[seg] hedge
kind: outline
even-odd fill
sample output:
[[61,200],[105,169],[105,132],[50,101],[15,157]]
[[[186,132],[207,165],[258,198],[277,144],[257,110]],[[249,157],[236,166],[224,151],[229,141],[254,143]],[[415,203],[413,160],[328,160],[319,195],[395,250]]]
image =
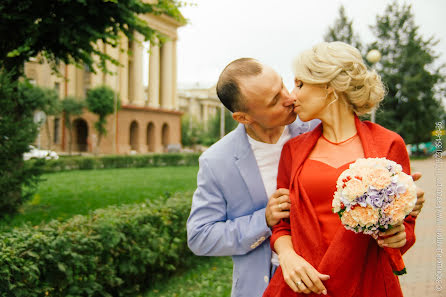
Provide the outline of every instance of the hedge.
[[84,156],[62,157],[57,160],[48,160],[45,162],[44,171],[45,173],[73,170],[109,169],[114,168],[135,168],[148,167],[171,166],[194,166],[198,165],[199,153],[167,153],[165,154],[152,154],[144,155],[122,156],[118,155],[94,157],[95,156]]
[[95,211],[86,216],[77,216],[65,222],[53,221],[45,225],[33,226],[25,225],[12,231],[0,234],[0,296],[16,297],[51,296],[69,297],[78,296],[127,296],[136,294],[149,288],[151,284],[164,278],[177,268],[189,262],[192,255],[187,247],[185,226],[190,207],[190,196],[181,199],[178,195],[167,200],[115,207]]

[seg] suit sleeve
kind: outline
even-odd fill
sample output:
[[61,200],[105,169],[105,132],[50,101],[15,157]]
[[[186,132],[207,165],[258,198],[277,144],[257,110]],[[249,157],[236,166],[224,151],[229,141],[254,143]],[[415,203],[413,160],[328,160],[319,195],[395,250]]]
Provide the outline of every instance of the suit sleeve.
[[260,209],[248,215],[235,218],[236,219],[227,219],[227,213],[226,202],[220,184],[216,179],[206,159],[200,159],[200,168],[197,177],[197,188],[193,196],[191,212],[187,222],[187,232],[188,246],[196,255],[205,256],[222,256],[243,255],[256,248],[268,237],[271,235],[271,231],[266,222],[265,213],[265,208]]
[[[291,161],[291,153],[289,143],[286,143],[283,148],[282,151],[278,169],[277,184],[277,188],[284,188],[289,189],[290,185],[291,167],[292,162]],[[280,237],[286,235],[291,235],[291,230],[290,223],[289,219],[283,219],[272,228],[272,234],[270,240],[271,249],[275,252],[274,245],[276,240]]]
[[[396,162],[402,166],[403,172],[410,175],[411,173],[410,165],[410,161],[404,141],[399,135],[396,140],[392,144],[387,158]],[[406,244],[399,249],[403,255],[410,247],[412,247],[416,240],[415,235],[415,222],[416,218],[409,215],[404,221],[405,230],[406,234]]]

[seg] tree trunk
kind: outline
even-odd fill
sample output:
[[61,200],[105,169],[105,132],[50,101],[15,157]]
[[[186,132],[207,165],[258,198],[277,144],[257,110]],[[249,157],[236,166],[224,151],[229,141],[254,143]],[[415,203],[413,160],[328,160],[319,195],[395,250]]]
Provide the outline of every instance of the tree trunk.
[[46,117],[45,124],[47,132],[47,149],[50,150],[52,149],[52,144],[51,133],[49,123],[48,117]]

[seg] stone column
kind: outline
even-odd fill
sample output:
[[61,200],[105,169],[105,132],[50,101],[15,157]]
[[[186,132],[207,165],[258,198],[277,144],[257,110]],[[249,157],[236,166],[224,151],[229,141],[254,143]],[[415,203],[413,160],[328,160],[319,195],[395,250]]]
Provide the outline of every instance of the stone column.
[[179,104],[177,94],[177,44],[176,40],[173,40],[172,43],[172,81],[171,85],[172,89],[172,108],[178,110],[179,108]]
[[119,77],[120,79],[119,88],[121,104],[126,106],[129,102],[128,94],[129,82],[129,57],[127,52],[128,50],[128,41],[127,37],[122,34],[121,37],[120,49],[124,51],[123,52],[119,51],[119,60],[120,62],[123,66],[119,68]]
[[172,45],[172,41],[168,41],[163,44],[161,50],[161,108],[172,109],[172,102],[173,90],[172,85],[173,69],[172,58],[173,54]]
[[144,89],[142,78],[143,80],[143,73],[142,69],[143,65],[143,47],[141,34],[135,32],[135,38],[136,40],[132,42],[132,54],[133,52],[132,59],[132,81],[128,82],[131,84],[133,98],[129,98],[133,105],[145,106]]
[[157,108],[160,106],[159,89],[160,91],[160,49],[158,45],[150,43],[149,64],[149,81],[148,86],[149,90],[148,94],[149,98],[149,106]]

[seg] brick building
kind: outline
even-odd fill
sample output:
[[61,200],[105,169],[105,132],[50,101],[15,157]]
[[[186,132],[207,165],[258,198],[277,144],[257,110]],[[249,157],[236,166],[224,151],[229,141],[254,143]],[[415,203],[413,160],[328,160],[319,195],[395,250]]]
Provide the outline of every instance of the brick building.
[[[99,72],[95,74],[86,69],[81,69],[71,65],[60,65],[59,70],[63,77],[52,74],[49,64],[41,64],[36,60],[28,62],[25,66],[25,74],[34,84],[45,87],[55,88],[61,98],[72,96],[84,100],[88,89],[101,85],[107,85],[120,95],[122,108],[107,118],[107,135],[102,138],[99,151],[104,154],[120,154],[158,152],[166,151],[169,145],[178,146],[181,142],[181,114],[176,92],[177,84],[176,80],[177,56],[176,48],[177,30],[182,24],[167,16],[146,15],[141,17],[153,28],[167,36],[168,40],[161,46],[145,44],[141,42],[129,42],[124,35],[121,39],[121,49],[99,44],[107,54],[117,59],[123,66],[108,65],[113,75]],[[94,123],[97,119],[96,115],[84,110],[83,115],[72,118],[73,130],[73,152],[90,153],[95,151],[97,133],[94,128]],[[68,131],[62,115],[48,117],[48,125],[42,125],[39,136],[36,140],[36,145],[42,148],[50,148],[58,152],[68,152]],[[131,49],[133,56],[127,56],[126,49]],[[137,39],[142,41],[142,36],[137,35]],[[145,70],[147,75],[142,75]]]

